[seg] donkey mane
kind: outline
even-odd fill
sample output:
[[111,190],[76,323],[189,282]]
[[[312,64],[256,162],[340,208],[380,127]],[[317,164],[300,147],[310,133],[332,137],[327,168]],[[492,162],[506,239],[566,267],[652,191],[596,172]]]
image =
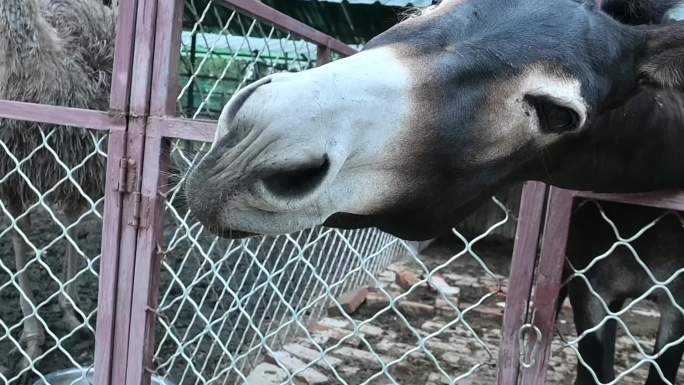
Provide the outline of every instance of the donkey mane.
[[[601,7],[603,11],[622,23],[630,25],[657,24],[661,24],[667,13],[678,6],[684,5],[684,0],[603,0]],[[427,13],[441,3],[444,0],[440,0],[431,6],[423,8],[415,7],[410,7],[400,12],[399,19],[404,20],[420,16]],[[578,2],[590,5],[597,5],[597,0],[577,0]]]
[[610,15],[622,23],[632,25],[655,24],[660,24],[669,11],[678,6],[684,4],[683,0],[605,0],[602,7],[603,11]]
[[408,7],[398,12],[398,21],[403,21],[424,15],[436,7],[440,3],[436,3],[427,7],[419,8],[421,7]]

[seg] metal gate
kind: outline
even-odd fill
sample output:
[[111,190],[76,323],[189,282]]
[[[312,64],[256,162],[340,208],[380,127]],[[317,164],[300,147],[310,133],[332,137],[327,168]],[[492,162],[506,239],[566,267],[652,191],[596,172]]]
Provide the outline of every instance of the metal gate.
[[[51,106],[35,100],[0,101],[0,116],[6,126],[33,131],[35,140],[28,148],[10,144],[0,136],[0,147],[8,165],[0,179],[3,197],[0,201],[5,226],[0,232],[0,239],[12,239],[16,267],[0,259],[0,294],[22,306],[9,315],[0,313],[0,349],[10,350],[23,362],[9,375],[0,370],[0,384],[17,384],[46,379],[49,363],[89,370],[96,385],[149,384],[152,379],[177,384],[265,384],[264,376],[279,379],[274,383],[407,384],[450,384],[463,383],[540,384],[544,381],[552,338],[571,208],[578,195],[532,183],[526,185],[521,203],[518,232],[510,270],[497,270],[482,253],[479,244],[513,218],[508,207],[493,199],[497,221],[471,240],[455,230],[451,235],[460,251],[436,259],[420,254],[416,244],[404,242],[376,230],[346,231],[318,228],[287,236],[228,242],[211,237],[191,216],[183,200],[182,177],[214,135],[216,114],[234,91],[273,71],[299,71],[356,53],[350,47],[254,0],[130,0],[119,3],[109,102],[103,106]],[[79,136],[79,143],[85,143],[80,159],[69,160],[55,138],[64,132]],[[36,181],[38,159],[54,159],[56,183],[45,187]],[[681,209],[681,198],[650,201],[654,206]],[[74,196],[80,210],[58,210],[54,202],[70,201]],[[102,167],[102,172],[88,183],[81,174],[91,167]],[[94,344],[80,346],[73,336],[84,332]],[[18,184],[26,187],[22,200],[9,199]],[[558,237],[555,242],[541,242],[541,258],[536,258],[541,235]],[[30,235],[30,217],[38,230],[49,234],[42,238]],[[67,327],[55,327],[55,314],[63,313]],[[86,246],[82,239],[92,239],[102,250]],[[97,300],[79,300],[96,289]],[[77,292],[76,281],[89,281]],[[101,239],[91,229],[102,226]],[[67,262],[60,268],[58,262],[65,254]]]

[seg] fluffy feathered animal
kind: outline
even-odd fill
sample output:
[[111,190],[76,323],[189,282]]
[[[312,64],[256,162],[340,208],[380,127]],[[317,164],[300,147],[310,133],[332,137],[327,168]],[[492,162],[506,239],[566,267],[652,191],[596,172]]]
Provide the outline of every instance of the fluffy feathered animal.
[[[108,110],[115,38],[116,12],[98,0],[1,0],[0,8],[0,99],[102,110]],[[97,153],[100,146],[104,152],[104,140],[102,136],[81,128],[61,127],[37,123],[2,119],[0,123],[0,201],[14,223],[13,241],[17,270],[23,272],[17,277],[22,291],[21,304],[24,320],[22,339],[26,345],[25,350],[30,360],[39,355],[45,338],[45,333],[33,310],[35,302],[25,271],[27,247],[21,233],[30,239],[30,218],[26,210],[39,202],[62,210],[66,216],[65,227],[74,222],[102,196],[107,161]],[[71,281],[78,269],[78,254],[69,246],[65,260],[65,282],[69,282],[60,300],[66,323],[73,327],[82,323],[76,316],[70,301],[78,301],[75,286]]]

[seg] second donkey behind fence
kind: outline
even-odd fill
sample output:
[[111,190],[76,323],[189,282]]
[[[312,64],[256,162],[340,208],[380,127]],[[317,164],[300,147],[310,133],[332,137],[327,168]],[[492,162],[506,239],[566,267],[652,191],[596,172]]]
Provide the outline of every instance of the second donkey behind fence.
[[[653,356],[654,362],[649,369],[646,385],[675,383],[684,348],[684,277],[684,259],[681,254],[684,249],[684,223],[680,214],[647,207],[631,206],[616,203],[584,201],[578,204],[573,216],[567,253],[566,280],[565,292],[569,297],[579,340],[578,349],[583,362],[578,363],[576,385],[609,383],[615,379],[616,336],[619,329],[624,328],[618,320],[621,311],[631,307],[638,299],[648,299],[655,302],[660,314],[660,319],[653,352],[645,351]],[[640,360],[648,359],[641,355]]]

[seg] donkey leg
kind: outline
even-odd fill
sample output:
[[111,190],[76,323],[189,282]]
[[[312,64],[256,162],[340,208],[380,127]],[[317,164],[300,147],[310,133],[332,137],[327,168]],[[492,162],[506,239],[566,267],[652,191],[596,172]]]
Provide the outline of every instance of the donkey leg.
[[[582,338],[579,342],[578,351],[588,367],[578,362],[577,374],[575,385],[592,385],[597,384],[592,374],[593,372],[601,383],[611,382],[615,377],[614,365],[615,353],[616,321],[609,320],[600,328]],[[601,301],[585,290],[580,294],[574,293],[571,288],[570,295],[576,328],[579,335],[601,323],[607,314],[602,306]],[[611,306],[611,310],[615,310],[615,306]]]
[[[78,305],[79,301],[78,292],[78,286],[76,282],[71,282],[77,274],[79,270],[79,257],[78,253],[73,246],[69,243],[66,250],[66,255],[63,262],[63,281],[65,285],[64,289],[59,298],[59,303],[63,313],[62,322],[65,327],[69,330],[75,330],[83,326],[83,322],[76,312],[72,303]],[[65,210],[65,214],[69,225],[75,223],[78,219],[82,210],[79,208],[70,208]]]
[[[671,305],[666,305],[661,307],[661,316],[658,333],[654,350],[654,354],[658,353],[668,344],[680,338],[684,335],[684,316],[675,308]],[[684,353],[684,342],[670,347],[655,361],[665,377],[671,384],[676,384],[676,379],[681,360]],[[652,366],[649,370],[649,374],[645,385],[662,385],[667,384],[661,377],[656,368]]]
[[[17,279],[20,291],[20,306],[24,319],[21,339],[26,345],[23,358],[18,364],[19,370],[29,366],[31,361],[42,354],[42,346],[45,341],[45,332],[34,311],[36,302],[32,290],[32,286],[25,270],[26,266],[27,245],[18,231],[13,231],[11,236],[15,257],[15,263],[17,271]],[[16,218],[24,213],[24,207],[18,199],[13,199],[9,204],[9,209],[13,217]],[[30,220],[28,216],[24,216],[23,218],[17,221],[16,226],[27,236],[30,231]]]

